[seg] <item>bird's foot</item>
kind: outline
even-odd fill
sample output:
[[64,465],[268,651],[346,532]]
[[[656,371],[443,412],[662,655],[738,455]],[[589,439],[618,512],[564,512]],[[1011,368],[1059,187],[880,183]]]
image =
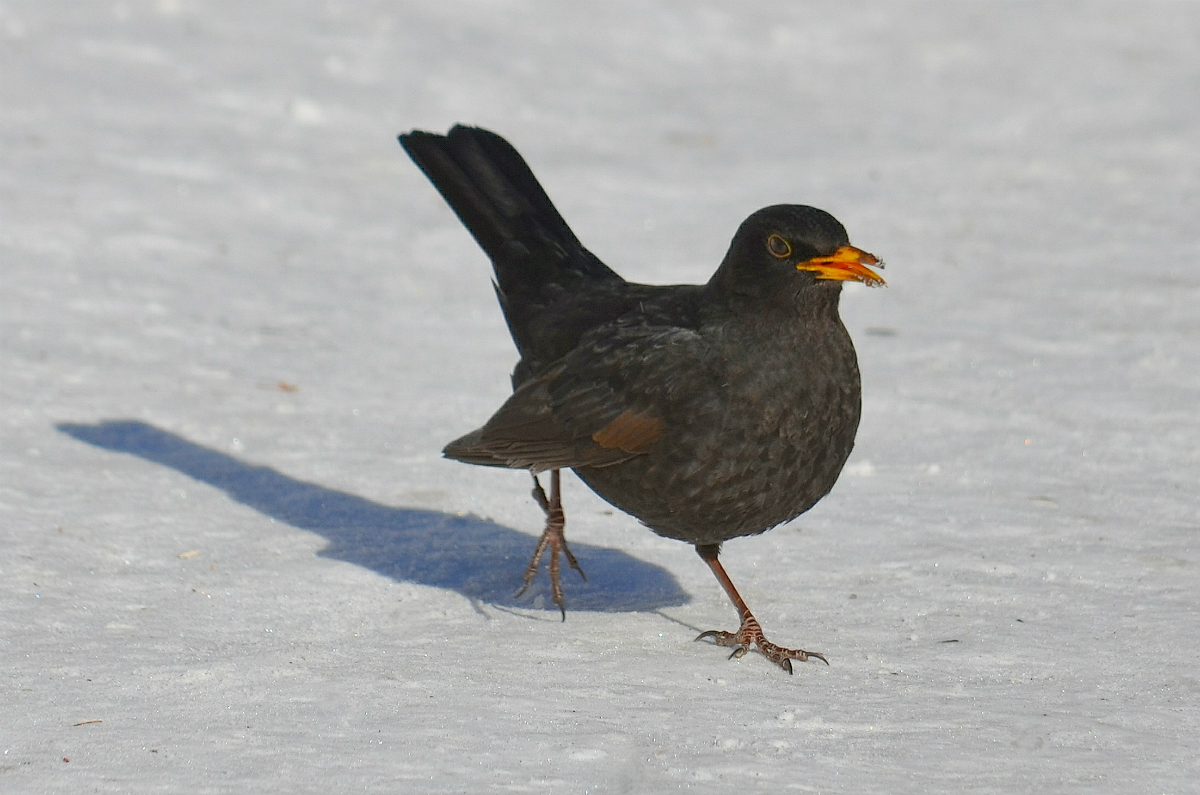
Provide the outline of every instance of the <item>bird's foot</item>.
[[712,630],[701,633],[696,639],[712,638],[718,646],[735,647],[729,658],[742,658],[750,649],[751,645],[756,646],[758,651],[765,657],[781,667],[791,675],[793,671],[791,660],[795,659],[804,662],[814,657],[829,665],[823,654],[797,649],[788,649],[772,643],[766,639],[757,620],[752,614],[746,613],[738,632],[732,633],[724,631]]
[[586,582],[586,575],[570,550],[565,537],[565,516],[561,503],[558,471],[554,470],[551,475],[551,495],[548,499],[539,482],[534,478],[533,496],[547,515],[546,526],[524,575],[522,586],[515,595],[519,597],[529,588],[535,578],[543,557],[549,549],[549,572],[554,603],[558,606],[565,622],[565,603],[560,578],[560,553],[568,563]]

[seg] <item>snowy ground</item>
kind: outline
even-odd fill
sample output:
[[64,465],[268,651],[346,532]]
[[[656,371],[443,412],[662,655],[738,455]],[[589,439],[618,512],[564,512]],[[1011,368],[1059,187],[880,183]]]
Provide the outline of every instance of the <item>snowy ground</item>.
[[[779,790],[830,792],[1200,792],[1200,497],[1200,241],[1200,3],[850,3],[262,2],[0,2],[0,667],[0,792],[625,792]],[[706,281],[742,217],[771,202],[807,202],[833,211],[858,245],[887,259],[888,290],[848,290],[842,306],[864,369],[864,418],[854,459],[831,496],[793,524],[727,546],[724,561],[773,639],[828,654],[790,677],[754,654],[736,662],[693,638],[700,629],[733,628],[735,613],[690,547],[652,535],[568,478],[568,531],[591,580],[565,579],[571,612],[562,624],[544,594],[511,598],[541,523],[525,474],[468,467],[440,459],[441,445],[484,420],[505,396],[514,353],[490,289],[486,259],[393,139],[414,126],[442,131],[458,120],[495,128],[522,150],[583,242],[628,278],[652,282]]]

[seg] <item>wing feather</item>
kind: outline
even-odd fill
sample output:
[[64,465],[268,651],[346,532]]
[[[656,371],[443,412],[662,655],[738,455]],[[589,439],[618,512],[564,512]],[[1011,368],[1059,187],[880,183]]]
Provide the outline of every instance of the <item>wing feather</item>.
[[483,427],[449,444],[443,452],[448,457],[474,464],[530,469],[536,472],[558,468],[613,465],[651,451],[671,428],[679,396],[700,394],[705,381],[712,379],[706,355],[707,345],[697,331],[676,327],[658,327],[617,322],[597,328],[584,336],[577,347],[543,373],[523,383]]

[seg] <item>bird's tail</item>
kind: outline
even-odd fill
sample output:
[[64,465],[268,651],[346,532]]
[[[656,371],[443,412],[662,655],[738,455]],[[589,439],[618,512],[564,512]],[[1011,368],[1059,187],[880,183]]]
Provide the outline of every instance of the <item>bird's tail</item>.
[[513,336],[522,352],[531,317],[546,301],[546,287],[556,286],[570,289],[583,281],[619,279],[617,275],[581,245],[517,151],[504,138],[484,129],[457,125],[445,136],[418,130],[398,136],[402,146],[440,192],[493,262],[497,283],[497,291]]

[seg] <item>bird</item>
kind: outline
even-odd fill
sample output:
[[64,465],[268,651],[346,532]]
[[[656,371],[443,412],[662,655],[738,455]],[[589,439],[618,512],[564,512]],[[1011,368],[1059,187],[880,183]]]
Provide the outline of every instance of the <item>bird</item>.
[[[529,470],[534,479],[533,495],[547,519],[517,595],[528,589],[547,556],[553,600],[566,620],[560,560],[587,579],[566,541],[560,472],[568,468],[605,501],[634,517],[656,534],[690,543],[711,570],[739,614],[737,631],[709,630],[696,637],[732,649],[731,660],[755,650],[791,674],[793,661],[828,660],[821,653],[779,646],[768,640],[718,558],[724,541],[758,534],[801,515],[831,490],[853,447],[861,413],[861,380],[854,345],[837,312],[844,281],[882,287],[880,259],[851,245],[845,227],[826,211],[803,205],[774,204],[752,213],[737,229],[726,254],[707,284],[650,286],[626,281],[581,244],[514,146],[493,131],[457,124],[444,135],[415,129],[398,137],[402,147],[433,184],[492,261],[494,290],[520,356],[512,374],[513,393],[481,427],[447,444],[444,457],[471,464]],[[547,472],[549,495],[538,479]]]

